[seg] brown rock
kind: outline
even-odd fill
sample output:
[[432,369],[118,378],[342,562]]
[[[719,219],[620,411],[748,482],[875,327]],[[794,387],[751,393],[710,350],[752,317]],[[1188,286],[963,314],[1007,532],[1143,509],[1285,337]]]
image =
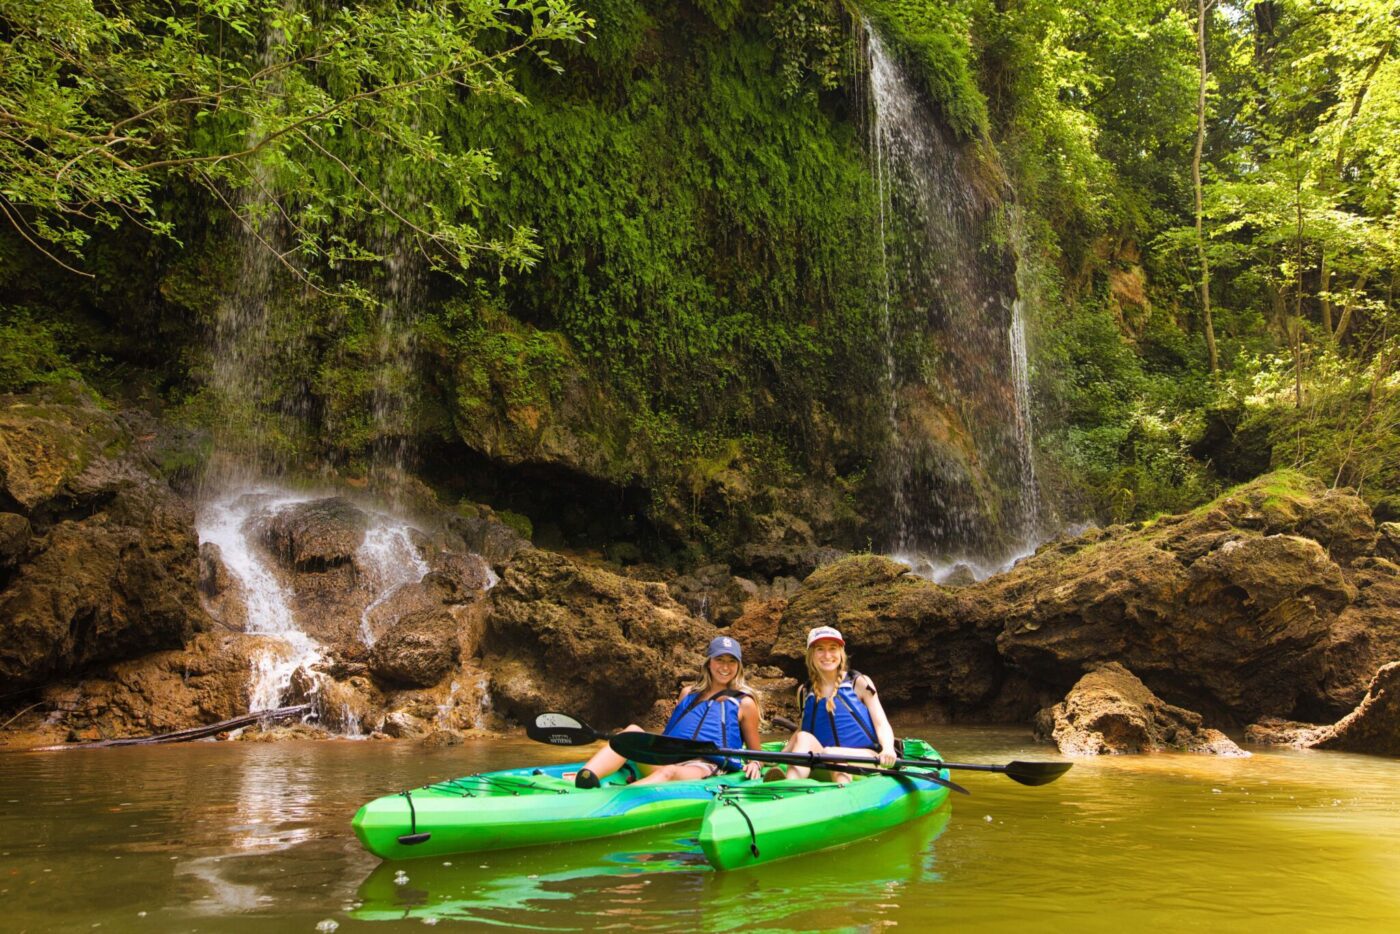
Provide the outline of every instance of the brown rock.
[[845,636],[852,668],[873,677],[886,706],[918,706],[927,717],[973,716],[1000,691],[1004,670],[995,647],[994,633],[1000,628],[1001,619],[972,619],[960,594],[912,575],[903,564],[878,556],[861,554],[818,569],[804,583],[803,589],[788,602],[771,656],[791,675],[805,678],[805,637],[811,627],[834,624]]
[[453,669],[460,655],[455,622],[450,612],[440,608],[408,614],[400,619],[376,642],[369,655],[370,670],[376,678],[389,683],[425,687],[438,683]]
[[351,562],[357,549],[363,544],[369,521],[368,515],[352,503],[340,496],[287,505],[270,516],[258,520],[258,533],[265,545],[288,568],[303,571],[318,571]]
[[727,630],[727,634],[738,640],[744,650],[747,667],[765,664],[778,637],[782,617],[789,601],[783,599],[769,600],[751,600],[745,603],[740,615]]
[[12,566],[19,563],[28,550],[31,538],[31,527],[28,519],[20,514],[0,512],[0,568]]
[[1362,702],[1354,711],[1325,730],[1308,744],[1316,748],[1341,750],[1391,756],[1400,756],[1400,662],[1393,662],[1381,668],[1374,677]]
[[520,719],[548,709],[571,711],[597,724],[619,725],[645,715],[657,700],[674,698],[682,681],[698,673],[704,647],[717,630],[691,617],[670,596],[663,584],[638,582],[595,568],[582,567],[559,555],[533,549],[519,555],[490,594],[483,642],[484,666],[493,672],[491,692],[502,712]]
[[1201,715],[1163,702],[1127,669],[1117,663],[1110,663],[1084,675],[1061,703],[1041,711],[1036,720],[1036,735],[1039,740],[1055,743],[1063,754],[1074,756],[1137,753],[1170,750],[1230,756],[1248,756],[1220,731],[1203,727]]
[[1393,560],[1400,560],[1400,522],[1383,522],[1378,527],[1378,539],[1376,555]]
[[1245,728],[1244,737],[1246,742],[1264,745],[1280,745],[1301,747],[1307,747],[1325,727],[1307,723],[1268,717]]

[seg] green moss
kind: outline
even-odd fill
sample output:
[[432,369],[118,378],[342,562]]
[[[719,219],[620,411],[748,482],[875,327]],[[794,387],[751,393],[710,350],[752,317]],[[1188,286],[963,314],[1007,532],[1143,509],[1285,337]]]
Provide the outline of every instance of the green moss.
[[896,53],[912,70],[952,128],[966,138],[985,137],[990,126],[986,100],[977,83],[976,55],[971,42],[972,21],[961,3],[924,0],[861,0],[859,5],[867,10],[877,29],[893,46]]
[[515,531],[525,539],[530,540],[533,536],[533,526],[530,519],[525,515],[507,510],[495,512],[495,517],[501,522]]

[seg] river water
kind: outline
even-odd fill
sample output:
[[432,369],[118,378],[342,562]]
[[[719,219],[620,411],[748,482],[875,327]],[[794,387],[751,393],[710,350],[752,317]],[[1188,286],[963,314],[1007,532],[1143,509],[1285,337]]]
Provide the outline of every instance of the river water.
[[[1084,760],[1054,785],[1028,789],[997,775],[960,774],[973,795],[915,825],[845,848],[729,874],[709,871],[684,825],[554,850],[523,850],[382,865],[356,843],[348,823],[360,802],[381,794],[485,769],[576,758],[561,750],[512,739],[431,750],[407,743],[351,742],[221,743],[49,753],[0,753],[0,898],[6,931],[390,931],[439,924],[460,929],[734,931],[930,929],[1124,931],[1152,929],[1346,931],[1379,929],[1400,924],[1400,761],[1335,753],[1260,750],[1249,760],[1165,755]],[[931,737],[950,760],[987,762],[1048,756],[1019,729],[897,725],[901,733]]]

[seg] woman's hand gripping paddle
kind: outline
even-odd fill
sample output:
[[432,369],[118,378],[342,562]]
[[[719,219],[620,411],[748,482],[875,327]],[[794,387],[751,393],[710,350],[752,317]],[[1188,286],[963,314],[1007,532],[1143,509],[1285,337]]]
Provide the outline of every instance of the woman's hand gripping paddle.
[[776,763],[790,763],[861,775],[876,774],[922,780],[965,794],[970,792],[955,783],[926,772],[876,768],[877,759],[870,759],[871,767],[845,756],[825,756],[813,753],[771,752],[760,750],[723,748],[708,742],[641,732],[627,732],[613,736],[609,742],[614,751],[632,760],[649,764],[665,764],[689,759],[720,756]]

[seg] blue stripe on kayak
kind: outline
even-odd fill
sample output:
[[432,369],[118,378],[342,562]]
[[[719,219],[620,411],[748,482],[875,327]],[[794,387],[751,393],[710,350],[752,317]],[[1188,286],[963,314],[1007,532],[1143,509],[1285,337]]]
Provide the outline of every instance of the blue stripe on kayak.
[[693,786],[684,788],[673,786],[659,785],[633,789],[629,788],[616,794],[604,806],[593,812],[591,816],[602,817],[617,816],[654,803],[675,800],[709,800],[718,790],[717,786]]

